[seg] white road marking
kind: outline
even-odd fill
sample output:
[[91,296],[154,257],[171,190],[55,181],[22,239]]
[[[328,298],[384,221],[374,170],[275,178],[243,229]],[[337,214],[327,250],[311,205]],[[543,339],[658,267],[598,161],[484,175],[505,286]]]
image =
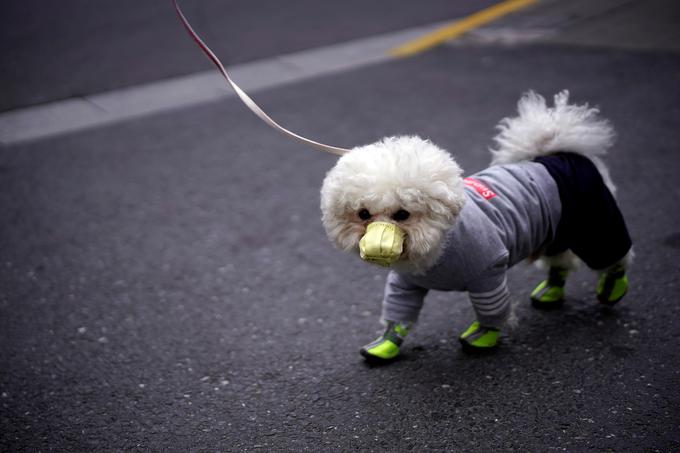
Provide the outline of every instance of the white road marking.
[[[234,95],[218,72],[212,69],[204,72],[77,98],[69,99],[0,113],[0,143],[8,145],[43,139],[136,118],[202,104],[219,101]],[[437,23],[387,34],[370,37],[228,67],[229,72],[245,91],[249,93],[307,79],[350,70],[359,67],[382,62],[393,58],[388,53],[390,49],[440,27],[444,23]],[[206,66],[211,64],[206,59]]]

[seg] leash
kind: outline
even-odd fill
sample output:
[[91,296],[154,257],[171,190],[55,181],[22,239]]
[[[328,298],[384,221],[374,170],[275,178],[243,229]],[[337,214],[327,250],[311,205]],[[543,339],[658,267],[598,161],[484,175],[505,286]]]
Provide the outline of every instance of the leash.
[[269,126],[282,133],[307,145],[311,146],[319,150],[338,155],[342,155],[350,151],[348,149],[332,146],[317,142],[297,134],[281,126],[272,119],[251,99],[249,95],[238,86],[230,77],[220,60],[208,46],[203,41],[193,29],[181,10],[177,0],[173,0],[174,7],[185,29],[200,48],[208,57],[217,68],[240,99],[250,110]]

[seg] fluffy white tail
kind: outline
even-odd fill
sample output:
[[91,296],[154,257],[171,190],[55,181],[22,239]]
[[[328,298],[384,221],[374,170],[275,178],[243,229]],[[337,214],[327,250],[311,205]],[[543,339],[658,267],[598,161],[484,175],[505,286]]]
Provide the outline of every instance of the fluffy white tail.
[[599,110],[588,105],[568,105],[569,92],[565,90],[554,96],[554,107],[548,107],[544,98],[533,91],[526,93],[518,102],[518,116],[503,118],[497,127],[501,132],[494,138],[498,149],[490,149],[493,155],[492,165],[517,162],[560,151],[566,151],[581,154],[591,159],[601,174],[605,183],[614,194],[615,188],[607,168],[600,158],[612,146],[615,136],[614,129],[608,121],[598,117]]

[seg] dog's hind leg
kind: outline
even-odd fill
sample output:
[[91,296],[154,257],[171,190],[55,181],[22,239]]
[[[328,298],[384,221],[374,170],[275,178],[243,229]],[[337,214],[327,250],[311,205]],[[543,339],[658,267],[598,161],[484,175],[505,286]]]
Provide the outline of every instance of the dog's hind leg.
[[569,250],[553,255],[542,255],[537,262],[538,268],[548,269],[548,278],[540,283],[531,293],[531,300],[532,304],[535,308],[548,309],[560,307],[564,301],[566,279],[569,273],[578,268],[579,260],[577,256]]
[[634,253],[632,247],[623,258],[613,265],[601,270],[596,291],[597,298],[599,302],[605,305],[612,306],[621,300],[627,292],[629,284],[626,271],[632,263]]

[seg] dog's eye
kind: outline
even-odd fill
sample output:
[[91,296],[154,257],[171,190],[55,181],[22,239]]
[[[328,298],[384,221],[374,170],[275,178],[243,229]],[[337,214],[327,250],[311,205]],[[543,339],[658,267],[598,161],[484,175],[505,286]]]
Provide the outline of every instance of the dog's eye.
[[360,209],[362,210],[358,211],[358,217],[362,220],[367,220],[371,218],[371,214],[370,213],[367,209]]
[[400,209],[394,213],[391,218],[396,221],[403,221],[407,220],[410,216],[409,212],[403,209]]

